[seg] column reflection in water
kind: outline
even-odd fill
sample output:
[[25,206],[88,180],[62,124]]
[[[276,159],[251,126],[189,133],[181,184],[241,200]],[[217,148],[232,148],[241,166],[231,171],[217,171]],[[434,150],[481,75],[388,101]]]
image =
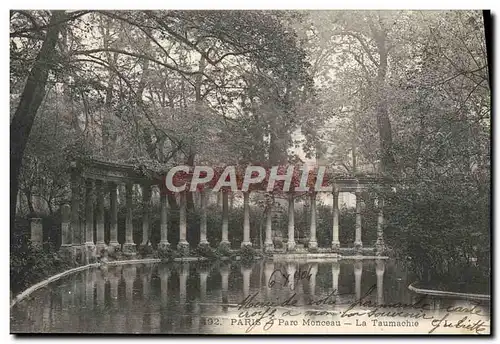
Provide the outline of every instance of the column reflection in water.
[[193,322],[192,329],[194,333],[199,332],[201,327],[200,324],[200,319],[205,310],[205,306],[207,289],[207,280],[209,272],[206,267],[202,267],[199,273],[200,291],[199,298],[199,302],[194,302],[194,317]]
[[242,266],[241,268],[241,272],[243,279],[243,298],[245,298],[250,295],[250,276],[252,271],[252,267],[246,267]]
[[431,304],[433,308],[433,314],[434,318],[438,318],[441,312],[441,299],[440,299],[436,297],[432,297]]
[[179,303],[183,311],[185,303],[186,302],[187,290],[187,279],[189,275],[189,263],[187,262],[183,262],[181,268],[181,270],[179,274]]
[[312,263],[310,266],[310,272],[311,276],[309,282],[309,290],[311,297],[315,296],[316,284],[316,278],[318,270],[318,263]]
[[355,285],[356,300],[359,300],[361,296],[361,288],[362,268],[362,264],[363,264],[362,260],[358,260],[360,261],[356,261],[354,265]]
[[[78,290],[78,297],[80,301],[79,311],[80,317],[82,320],[80,321],[81,327],[79,327],[79,330],[84,331],[89,331],[89,326],[88,317],[93,315],[88,310],[86,302],[86,277],[85,273],[80,273],[75,276]],[[44,323],[47,324],[47,322],[44,318]]]
[[94,288],[96,276],[96,273],[95,269],[90,269],[85,271],[85,301],[86,307],[91,311],[94,307]]
[[169,266],[161,264],[158,268],[158,272],[160,279],[160,287],[161,291],[160,302],[161,307],[160,308],[160,326],[161,332],[170,332],[173,325],[173,322],[169,316],[168,301],[170,297],[169,295],[169,291],[168,287],[171,274],[171,269]]
[[383,283],[385,268],[385,264],[384,260],[377,260],[376,262],[376,266],[377,286],[377,304],[381,305],[382,304],[384,303],[383,292]]
[[200,300],[203,304],[206,300],[207,285],[208,271],[204,269],[202,270],[201,270],[199,274],[200,284]]
[[[155,309],[151,312],[150,319],[150,329],[152,333],[156,333],[160,332],[161,328],[161,312],[162,314],[161,308],[155,307]],[[155,306],[157,306],[156,303]]]
[[171,272],[168,266],[165,265],[161,265],[158,267],[158,271],[160,279],[161,297],[160,295],[161,305],[163,307],[167,307],[168,297],[168,283],[170,276]]
[[144,311],[143,306],[141,303],[142,296],[139,292],[140,288],[142,285],[142,277],[143,267],[139,266],[134,266],[134,274],[131,285],[132,285],[132,299],[131,306],[129,306],[129,313],[127,316],[128,324],[127,331],[134,333],[138,333],[142,332],[143,326],[143,313]]
[[264,273],[266,289],[266,295],[268,299],[271,297],[272,288],[269,285],[269,279],[270,281],[272,275],[275,268],[274,262],[270,261],[266,261],[264,267]]
[[61,313],[61,308],[62,304],[61,295],[63,295],[59,292],[54,292],[51,296],[51,300],[50,309],[51,313],[50,328],[52,329],[57,328],[58,324],[59,325]]
[[147,264],[143,266],[141,277],[142,277],[142,287],[143,299],[147,301],[150,297],[151,290],[150,285],[151,285],[152,265],[148,264]]
[[[290,276],[291,279],[294,278],[295,285],[294,287],[294,291],[300,299],[301,304],[305,303],[304,299],[304,295],[303,288],[304,279],[302,279],[298,275],[296,279],[295,276]],[[299,274],[300,271],[307,270],[309,265],[305,265],[301,266],[298,262],[296,266],[296,270],[295,274]]]
[[101,269],[96,270],[96,303],[98,307],[104,307],[105,305],[105,293],[106,275],[107,277],[106,271]]
[[134,282],[136,275],[136,266],[132,265],[124,265],[122,269],[122,275],[125,282],[125,298],[127,302],[127,303],[131,304],[133,300],[133,288]]
[[157,302],[151,302],[151,282],[153,270],[154,265],[148,264],[144,264],[140,270],[140,274],[142,285],[142,298],[141,303],[144,307],[141,309],[142,317],[142,322],[141,333],[150,333],[154,331],[154,325],[155,319],[159,313],[156,311],[159,306]]
[[[71,278],[71,284],[72,284],[71,288],[73,296],[72,312],[71,319],[71,326],[74,326],[76,328],[80,328],[80,322],[81,312],[79,311],[82,305],[82,302],[83,296],[81,292],[79,276],[74,274]],[[42,320],[41,318],[37,320]]]
[[182,330],[186,330],[190,328],[192,324],[191,322],[192,320],[188,314],[193,304],[187,301],[188,297],[187,292],[187,283],[189,276],[189,268],[190,264],[187,262],[182,262],[179,275],[179,302],[178,306],[179,306],[180,323],[179,325]]
[[119,296],[118,292],[119,284],[121,280],[121,266],[117,265],[118,266],[110,266],[108,269],[109,294],[108,302],[111,306],[111,310],[112,309],[116,311],[111,311],[111,317],[110,321],[111,323],[111,327],[114,332],[121,332],[119,318],[116,313],[119,309],[119,302],[118,298]]
[[228,290],[229,270],[229,266],[227,265],[221,265],[220,269],[221,281],[221,285],[222,307],[223,312],[227,312],[228,308],[227,303],[228,305]]
[[118,286],[121,279],[121,266],[117,265],[108,270],[109,272],[110,293],[110,298],[112,302],[116,302],[118,299]]
[[[108,309],[108,305],[110,301],[109,294],[106,300],[106,285],[109,280],[109,270],[108,266],[101,266],[100,270],[100,274],[96,283],[97,287],[97,297],[98,303],[103,311],[102,313],[101,326],[104,326],[106,328],[110,328],[112,323],[113,318],[112,314]],[[96,325],[99,326],[99,324]]]
[[335,262],[332,262],[332,290],[335,291],[335,296],[336,304],[340,304],[341,303],[340,299],[339,290],[338,291],[339,285],[340,265],[341,264],[337,261],[333,261]]
[[[40,304],[42,315],[41,319],[42,321],[41,325],[42,331],[50,331],[51,321],[51,313],[52,299],[52,295],[48,295],[45,299],[43,303]],[[79,282],[80,287],[82,286],[81,282]]]
[[296,270],[296,268],[295,263],[288,263],[287,268],[287,273],[289,277],[289,282],[288,280],[289,286],[288,284],[289,290],[294,290],[295,288],[295,282],[294,277]]

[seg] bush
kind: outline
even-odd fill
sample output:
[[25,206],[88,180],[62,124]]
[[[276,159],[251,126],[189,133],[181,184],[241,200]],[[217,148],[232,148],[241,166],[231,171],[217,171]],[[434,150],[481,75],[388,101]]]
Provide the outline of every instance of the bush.
[[156,258],[161,259],[163,263],[164,262],[170,262],[172,261],[178,256],[176,251],[174,250],[169,246],[167,247],[162,247],[164,248],[159,247],[155,254]]
[[26,236],[22,234],[13,238],[10,253],[10,286],[12,293],[17,294],[33,284],[37,283],[50,276],[64,271],[76,266],[76,264],[66,262],[59,257],[54,245],[50,245],[46,251],[41,246],[33,246]]
[[153,247],[150,245],[139,245],[139,249],[138,251],[139,255],[143,258],[152,256],[154,252]]
[[[444,178],[439,181],[406,184],[404,189],[396,193],[387,195],[386,218],[388,222],[385,232],[385,239],[394,250],[395,256],[406,263],[416,274],[418,278],[424,281],[437,280],[458,281],[469,281],[474,278],[478,279],[477,273],[482,274],[484,283],[488,283],[490,274],[490,241],[489,190],[480,191],[468,180],[461,181],[457,178]],[[470,259],[477,258],[477,263]]]
[[232,254],[232,252],[229,245],[219,245],[216,250],[216,255],[219,257],[230,257]]
[[312,253],[318,253],[319,251],[318,247],[313,247],[315,248],[308,248],[308,251]]
[[256,256],[257,257],[262,256],[260,252],[256,251],[252,246],[243,246],[239,252],[241,257],[242,262],[250,262],[254,260]]
[[208,245],[199,245],[197,249],[194,251],[194,255],[196,256],[208,258],[208,259],[213,260],[217,259],[218,257],[217,251]]

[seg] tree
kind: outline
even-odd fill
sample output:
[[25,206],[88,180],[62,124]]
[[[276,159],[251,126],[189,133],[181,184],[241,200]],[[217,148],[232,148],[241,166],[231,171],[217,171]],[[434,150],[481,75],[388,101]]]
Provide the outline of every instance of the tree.
[[63,11],[54,11],[51,16],[47,29],[46,36],[29,74],[17,108],[10,125],[10,162],[11,170],[10,198],[11,232],[13,229],[13,225],[16,212],[17,197],[19,182],[19,176],[24,153],[31,129],[39,107],[45,95],[45,88],[49,72],[54,65],[54,58],[55,46],[57,42],[62,23],[66,20],[66,13]]

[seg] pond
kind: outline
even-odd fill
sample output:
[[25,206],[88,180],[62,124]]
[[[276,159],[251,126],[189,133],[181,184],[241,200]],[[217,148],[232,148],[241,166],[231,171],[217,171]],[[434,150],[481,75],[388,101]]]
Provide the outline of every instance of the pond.
[[177,263],[109,265],[75,273],[38,290],[11,308],[11,333],[49,332],[54,333],[184,333],[203,334],[248,333],[252,334],[273,333],[429,333],[489,333],[489,303],[422,296],[409,290],[408,285],[414,281],[407,271],[395,261],[387,260],[342,260],[311,262],[297,262],[259,261],[246,265],[240,262],[222,263],[183,262]]

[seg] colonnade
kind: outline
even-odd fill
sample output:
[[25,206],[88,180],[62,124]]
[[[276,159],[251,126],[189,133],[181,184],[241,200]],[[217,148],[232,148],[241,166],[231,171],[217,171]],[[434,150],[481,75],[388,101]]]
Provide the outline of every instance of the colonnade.
[[[114,180],[99,179],[92,177],[82,177],[77,171],[73,171],[71,177],[71,207],[67,204],[62,206],[62,244],[61,249],[75,253],[83,250],[88,255],[101,255],[104,250],[119,248],[117,216],[118,212],[117,197],[118,181]],[[125,241],[122,247],[123,252],[130,253],[136,252],[136,245],[133,240],[133,180],[124,179],[126,216],[125,225]],[[150,236],[151,232],[150,219],[152,187],[158,187],[143,179],[140,183],[142,188],[142,238],[141,245],[151,245]],[[188,251],[190,244],[187,240],[186,192],[179,192],[179,238],[177,249]],[[340,252],[339,230],[339,194],[342,188],[334,186],[332,208],[333,221],[331,251]],[[288,192],[288,234],[286,250],[292,252],[296,249],[295,232],[295,205],[297,194]],[[318,247],[316,234],[317,224],[317,192],[309,193],[310,201],[310,219],[309,235],[307,247],[312,251],[316,251]],[[168,209],[167,194],[160,192],[160,240],[159,247],[164,248],[169,246],[168,235]],[[201,190],[200,195],[200,210],[199,245],[211,245],[207,238],[207,194],[211,190]],[[358,187],[353,190],[356,197],[355,234],[354,246],[359,253],[363,249],[362,235],[361,194],[362,188]],[[222,225],[219,245],[230,247],[229,236],[229,220],[228,191],[222,191]],[[243,204],[244,214],[242,247],[252,246],[250,226],[250,192],[243,192]],[[269,251],[275,250],[272,234],[272,204],[269,203],[266,212],[264,250]],[[383,200],[378,200],[377,240],[376,244],[377,252],[381,252],[384,246],[383,229]],[[109,235],[109,244],[105,243],[104,206],[105,193],[109,193],[109,210],[110,214]],[[83,183],[85,191],[83,197],[80,197],[80,187]],[[84,220],[80,219],[80,206],[85,213]],[[96,235],[94,239],[94,225]],[[352,188],[347,192],[353,192]]]

